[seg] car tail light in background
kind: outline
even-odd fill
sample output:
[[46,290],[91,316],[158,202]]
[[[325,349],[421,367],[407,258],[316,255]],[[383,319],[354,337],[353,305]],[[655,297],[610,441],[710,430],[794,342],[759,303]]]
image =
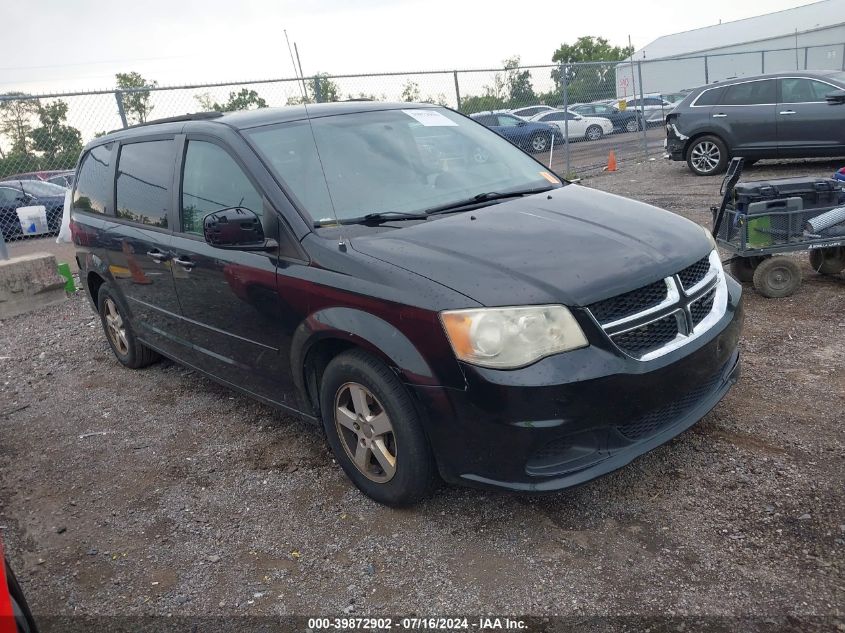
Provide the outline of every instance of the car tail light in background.
[[15,620],[8,588],[8,581],[5,574],[5,560],[2,542],[0,542],[0,633],[17,633],[17,626]]

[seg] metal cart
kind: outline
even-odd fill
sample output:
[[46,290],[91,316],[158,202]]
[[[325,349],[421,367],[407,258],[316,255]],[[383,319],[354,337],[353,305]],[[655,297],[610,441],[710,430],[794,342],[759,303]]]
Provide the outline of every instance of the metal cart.
[[713,235],[718,245],[734,255],[729,259],[731,272],[739,281],[752,282],[756,291],[767,297],[777,298],[792,295],[801,284],[801,272],[796,260],[783,254],[798,251],[808,251],[812,267],[821,274],[835,274],[845,269],[845,236],[829,237],[810,233],[805,230],[807,221],[824,213],[826,209],[808,209],[790,210],[784,200],[783,211],[776,207],[759,215],[750,215],[733,209],[733,190],[742,172],[743,158],[734,158],[731,162],[721,188],[722,199],[720,207],[711,207],[713,215]]

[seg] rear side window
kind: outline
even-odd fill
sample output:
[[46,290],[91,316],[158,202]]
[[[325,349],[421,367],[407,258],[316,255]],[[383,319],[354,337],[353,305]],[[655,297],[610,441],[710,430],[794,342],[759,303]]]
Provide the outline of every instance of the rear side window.
[[742,83],[729,86],[725,88],[724,96],[721,101],[721,105],[750,105],[773,104],[776,102],[776,84],[775,80],[763,80]]
[[185,157],[181,201],[181,232],[201,235],[203,231],[203,221],[206,215],[224,208],[233,207],[244,207],[261,216],[263,209],[262,197],[232,157],[220,146],[208,142],[191,140],[188,144]]
[[113,143],[95,147],[88,152],[83,159],[80,167],[73,198],[73,206],[74,210],[84,211],[103,214],[112,214],[107,207],[110,202],[112,187],[112,183],[110,175],[110,160]]
[[168,228],[167,216],[170,204],[170,186],[172,181],[174,160],[174,140],[157,140],[128,144],[121,146],[117,172],[116,195],[117,217],[134,222],[160,228]]
[[822,82],[805,78],[785,78],[781,80],[781,103],[824,102],[827,94],[835,89],[831,86]]
[[693,105],[700,106],[708,106],[717,105],[720,101],[720,97],[723,91],[722,86],[717,88],[709,89],[701,93],[695,101]]

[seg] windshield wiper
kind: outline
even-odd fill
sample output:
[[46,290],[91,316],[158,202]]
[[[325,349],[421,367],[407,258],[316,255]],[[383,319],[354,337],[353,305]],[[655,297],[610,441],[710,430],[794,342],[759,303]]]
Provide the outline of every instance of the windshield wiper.
[[469,210],[485,206],[490,202],[540,193],[552,190],[558,188],[553,186],[526,189],[508,192],[496,192],[494,191],[481,193],[467,199],[427,209],[424,213],[426,215],[432,215]]
[[426,219],[426,213],[411,213],[392,211],[370,213],[360,217],[325,220],[318,221],[314,223],[315,228],[326,227],[337,225],[359,224],[368,225],[375,225],[390,221],[397,221],[419,219]]

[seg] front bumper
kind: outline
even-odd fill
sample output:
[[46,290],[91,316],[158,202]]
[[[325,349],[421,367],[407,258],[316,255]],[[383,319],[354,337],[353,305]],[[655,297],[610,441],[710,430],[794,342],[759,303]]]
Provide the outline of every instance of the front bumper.
[[705,336],[667,355],[648,362],[637,361],[611,349],[594,346],[545,359],[523,369],[511,371],[491,370],[465,365],[466,391],[427,386],[415,389],[427,412],[428,432],[443,478],[452,483],[526,491],[551,491],[577,485],[617,469],[688,429],[715,406],[739,378],[740,365],[737,345],[742,321],[741,288],[731,281],[729,306],[724,316]]
[[664,146],[666,150],[668,157],[675,161],[685,161],[685,148],[686,142],[670,134],[667,134],[667,138]]

